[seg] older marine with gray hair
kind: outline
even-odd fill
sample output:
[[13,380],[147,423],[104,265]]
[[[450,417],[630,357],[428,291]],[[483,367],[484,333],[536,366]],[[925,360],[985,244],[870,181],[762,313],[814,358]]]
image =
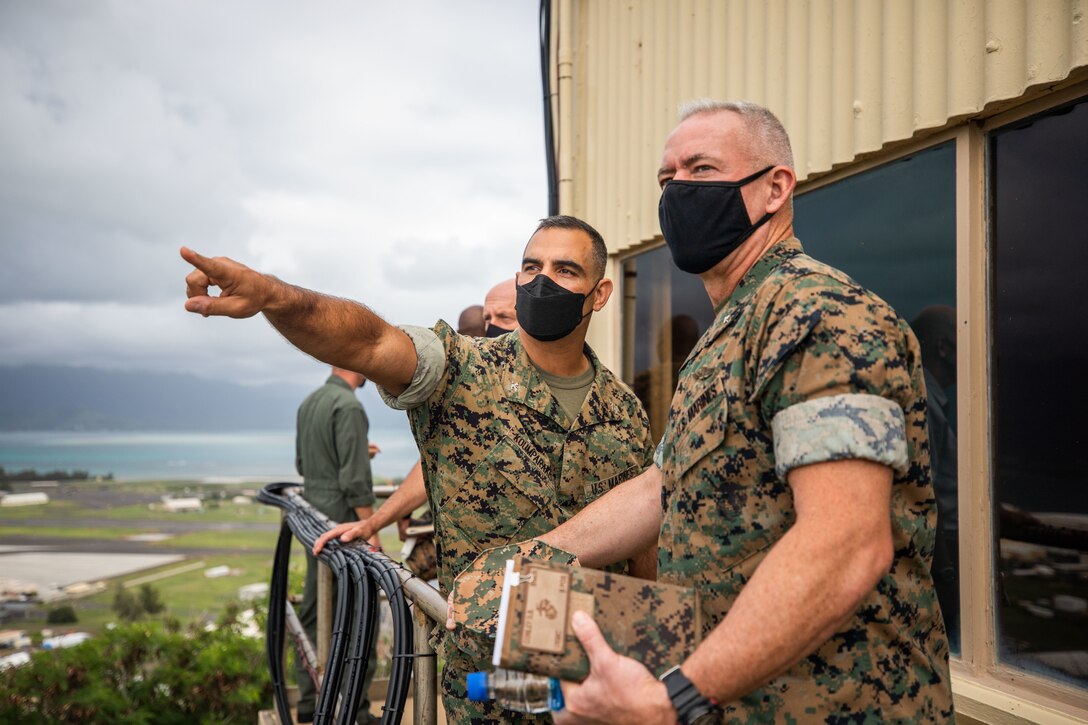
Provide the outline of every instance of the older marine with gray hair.
[[[659,575],[663,581],[696,586],[704,608],[704,642],[658,682],[641,664],[612,652],[591,620],[577,615],[572,624],[592,660],[591,676],[581,685],[564,686],[567,706],[556,722],[664,723],[765,722],[947,722],[953,719],[947,640],[930,573],[935,527],[921,355],[912,331],[887,304],[844,274],[807,256],[793,235],[791,198],[796,183],[786,131],[769,110],[749,103],[700,102],[684,109],[681,122],[667,139],[659,172],[661,229],[677,267],[700,276],[717,314],[683,366],[654,468],[614,490],[566,524],[539,539],[573,553],[586,566],[600,566],[659,536]],[[604,531],[601,524],[622,511],[629,523],[622,531]]]

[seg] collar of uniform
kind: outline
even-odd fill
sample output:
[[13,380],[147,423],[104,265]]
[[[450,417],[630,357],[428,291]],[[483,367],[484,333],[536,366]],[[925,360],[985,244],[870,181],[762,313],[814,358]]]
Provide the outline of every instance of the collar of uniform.
[[752,267],[744,276],[732,294],[716,306],[714,321],[689,354],[687,360],[681,370],[726,329],[740,313],[747,302],[768,276],[785,261],[804,252],[800,242],[795,238],[788,238],[775,243]]
[[328,377],[325,384],[334,384],[339,386],[352,393],[352,387],[344,380],[338,376],[333,374]]
[[717,306],[715,312],[718,316],[724,311],[742,307],[772,272],[785,261],[804,252],[799,240],[795,238],[788,238],[777,242],[761,256],[745,275],[729,297]]
[[[520,340],[519,333],[515,332],[511,336],[515,354],[516,364],[504,370],[502,378],[503,395],[505,399],[522,404],[566,427],[570,425],[570,420],[553,394],[530,360]],[[584,350],[595,372],[594,379],[573,429],[577,429],[604,421],[617,420],[622,416],[615,404],[605,399],[600,392],[602,369],[599,360],[588,345],[584,345]]]

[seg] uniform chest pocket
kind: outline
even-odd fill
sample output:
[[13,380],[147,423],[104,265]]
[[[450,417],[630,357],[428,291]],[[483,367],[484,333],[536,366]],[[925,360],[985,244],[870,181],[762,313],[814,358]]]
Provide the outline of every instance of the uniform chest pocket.
[[[552,521],[556,505],[550,471],[543,468],[547,463],[526,454],[504,437],[487,455],[461,484],[438,499],[438,512],[445,522],[460,531],[465,542],[476,550],[501,545],[513,540],[530,521]],[[551,528],[554,523],[526,535],[536,535]]]
[[667,445],[665,467],[672,470],[671,480],[678,480],[690,469],[721,446],[725,442],[728,412],[723,381],[715,368],[701,368],[693,374],[693,384],[675,399],[681,404],[671,411],[666,434]]

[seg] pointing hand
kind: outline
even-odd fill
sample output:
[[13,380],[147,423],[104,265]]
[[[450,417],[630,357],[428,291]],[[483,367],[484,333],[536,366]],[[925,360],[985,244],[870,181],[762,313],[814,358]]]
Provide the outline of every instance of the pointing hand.
[[[226,257],[207,258],[186,247],[182,247],[180,252],[183,259],[196,267],[186,278],[187,299],[185,310],[206,316],[225,316],[235,318],[251,317],[264,309],[270,297],[273,278],[268,277]],[[209,294],[209,287],[218,287],[221,293],[216,297]]]

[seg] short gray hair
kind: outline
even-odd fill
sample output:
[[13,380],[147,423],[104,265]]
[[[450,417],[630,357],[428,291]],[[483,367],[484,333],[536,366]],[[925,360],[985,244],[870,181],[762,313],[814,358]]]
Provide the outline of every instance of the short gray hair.
[[741,117],[749,134],[747,152],[756,166],[773,164],[794,168],[792,150],[787,132],[777,117],[767,108],[749,101],[722,101],[704,98],[691,101],[681,105],[678,118],[682,122],[693,116],[706,113],[731,112]]

